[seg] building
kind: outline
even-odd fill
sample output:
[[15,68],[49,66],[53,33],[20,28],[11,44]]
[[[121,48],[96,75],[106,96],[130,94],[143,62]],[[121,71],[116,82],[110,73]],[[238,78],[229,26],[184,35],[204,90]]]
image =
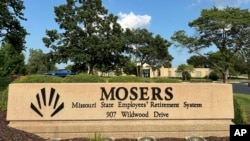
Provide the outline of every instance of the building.
[[[144,66],[143,67],[143,76],[146,77],[154,78],[155,77],[182,77],[182,76],[181,72],[176,72],[177,68],[165,68],[163,67],[158,70],[153,70],[150,66],[146,65]],[[209,75],[212,70],[208,68],[194,68],[194,71],[190,73],[192,78],[204,78],[204,77]]]
[[[181,72],[176,72],[177,68],[166,68],[162,67],[158,70],[153,70],[148,64],[144,64],[143,67],[143,77],[148,77],[152,78],[161,77],[181,78],[182,76]],[[194,71],[190,73],[192,78],[204,78],[204,77],[209,75],[212,70],[213,69],[207,68],[194,68]],[[107,77],[115,76],[115,71],[103,72],[97,71],[98,76],[109,76]],[[140,65],[138,62],[137,67],[141,66]],[[126,75],[125,73],[124,75]]]

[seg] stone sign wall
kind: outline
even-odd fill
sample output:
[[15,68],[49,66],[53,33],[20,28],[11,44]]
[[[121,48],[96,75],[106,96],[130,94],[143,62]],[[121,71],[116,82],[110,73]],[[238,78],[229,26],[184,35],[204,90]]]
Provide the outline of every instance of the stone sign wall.
[[168,83],[49,83],[27,84],[10,84],[9,89],[7,118],[10,122],[10,126],[19,129],[35,133],[45,138],[70,138],[80,136],[88,136],[95,133],[100,133],[105,136],[112,137],[127,137],[150,136],[163,137],[170,136],[175,137],[195,135],[208,136],[216,135],[217,136],[229,136],[229,126],[234,115],[233,106],[232,86],[229,84],[210,84]]

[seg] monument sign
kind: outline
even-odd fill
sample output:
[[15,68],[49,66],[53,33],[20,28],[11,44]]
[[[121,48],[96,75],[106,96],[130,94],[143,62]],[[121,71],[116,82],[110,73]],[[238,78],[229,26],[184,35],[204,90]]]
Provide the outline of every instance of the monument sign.
[[98,133],[105,137],[124,138],[136,138],[140,136],[153,136],[158,138],[165,137],[183,137],[196,135],[197,136],[229,136],[229,128],[234,116],[232,86],[229,84],[223,84],[199,83],[195,84],[189,83],[35,83],[24,83],[16,84],[9,85],[7,118],[10,122],[9,126],[34,133],[44,138],[63,138],[88,137],[92,134]]

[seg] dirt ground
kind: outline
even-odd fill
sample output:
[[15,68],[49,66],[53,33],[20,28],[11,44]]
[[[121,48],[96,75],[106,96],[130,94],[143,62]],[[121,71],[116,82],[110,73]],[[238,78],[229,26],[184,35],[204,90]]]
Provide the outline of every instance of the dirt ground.
[[[22,131],[12,128],[8,126],[8,122],[6,120],[6,111],[1,111],[0,109],[0,141],[45,141],[47,140],[33,134]],[[209,141],[229,141],[229,137],[206,137],[206,140]],[[156,140],[159,141],[186,141],[185,139],[181,138],[160,138]],[[64,141],[88,141],[88,139],[84,138],[73,138],[75,139],[71,139],[61,140]],[[119,139],[115,139],[115,141],[136,141],[136,139],[128,139],[123,138]]]

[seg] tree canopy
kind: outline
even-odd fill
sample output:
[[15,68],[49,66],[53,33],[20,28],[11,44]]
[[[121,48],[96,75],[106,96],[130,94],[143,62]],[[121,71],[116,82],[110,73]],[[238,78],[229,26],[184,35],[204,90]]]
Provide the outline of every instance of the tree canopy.
[[51,71],[55,71],[56,69],[55,62],[53,62],[50,58],[49,54],[45,54],[41,49],[31,49],[29,50],[30,54],[29,52],[29,57],[27,65],[26,70],[28,74],[44,74],[46,72]]
[[187,58],[187,63],[190,65],[192,65],[196,68],[211,68],[211,66],[209,62],[205,56],[194,55],[192,56],[188,59]]
[[93,74],[93,68],[95,67],[101,69],[109,67],[108,70],[118,65],[121,61],[121,57],[124,50],[124,44],[122,40],[122,30],[121,26],[117,22],[117,17],[112,14],[108,14],[108,12],[102,5],[102,0],[87,0],[83,1],[67,0],[67,3],[54,8],[56,16],[55,20],[59,25],[61,33],[56,30],[45,30],[48,37],[44,37],[43,41],[47,47],[53,48],[53,54],[56,59],[61,62],[66,62],[69,60],[80,66],[85,63],[88,66],[90,74]]
[[[225,61],[222,54],[221,55],[220,51],[216,51],[218,52],[207,53],[207,57],[203,56],[195,55],[191,56],[187,61],[187,62],[189,65],[193,65],[196,68],[208,68],[212,69],[216,72],[219,72],[223,69],[219,67],[224,65],[222,64],[225,64]],[[236,54],[234,56],[233,55],[231,60],[230,58],[230,62],[226,62],[229,64],[229,74],[232,76],[236,76],[240,74],[247,74],[247,65],[241,57]],[[217,65],[212,65],[215,64]],[[240,62],[242,63],[239,63]]]
[[67,3],[54,8],[56,16],[55,21],[58,23],[61,30],[46,30],[47,37],[42,38],[45,45],[53,50],[51,53],[54,59],[60,62],[64,62],[70,61],[74,63],[75,68],[83,68],[87,65],[90,74],[93,74],[93,69],[96,68],[102,71],[117,70],[124,67],[129,64],[130,58],[137,58],[133,61],[139,61],[142,65],[146,63],[153,66],[157,66],[168,63],[174,58],[168,53],[168,48],[171,44],[159,35],[153,36],[153,34],[145,29],[139,29],[131,30],[129,29],[123,30],[117,21],[118,17],[109,12],[102,5],[102,0],[87,0],[83,1],[67,0]]
[[190,80],[191,78],[191,74],[189,74],[195,70],[193,66],[193,65],[180,64],[177,68],[176,72],[180,72],[182,75],[182,79],[185,80]]
[[25,58],[23,53],[19,53],[15,50],[11,44],[8,44],[6,43],[0,47],[0,76],[6,76],[16,74],[23,74],[25,73],[24,58]]
[[220,53],[224,62],[223,64],[219,64],[213,63],[213,65],[217,66],[220,71],[223,75],[223,79],[224,83],[227,83],[229,73],[229,69],[230,61],[235,53],[237,53],[242,50],[247,50],[250,46],[250,13],[247,9],[243,9],[228,7],[224,9],[219,9],[215,7],[209,9],[205,9],[201,11],[201,15],[196,19],[188,23],[189,26],[195,28],[196,34],[192,36],[188,36],[184,30],[180,30],[175,32],[171,38],[174,42],[176,46],[186,47],[191,52],[196,53],[200,55],[205,55],[200,53],[202,49],[211,47],[212,46],[216,46]]
[[0,74],[1,76],[5,76],[14,74],[19,73],[24,73],[24,56],[22,52],[23,51],[25,50],[25,38],[28,33],[27,33],[25,28],[21,25],[20,21],[22,20],[26,20],[22,11],[26,8],[25,7],[22,0],[1,0],[0,5],[0,58],[0,65],[1,63],[0,70]]
[[19,53],[26,49],[25,48],[24,43],[25,45],[25,36],[29,33],[27,33],[25,28],[20,24],[20,20],[26,20],[22,11],[26,8],[25,7],[22,0],[1,0],[0,5],[0,20],[1,18],[0,27],[0,43],[6,43],[11,44],[14,49]]
[[[166,40],[159,35],[153,36],[153,33],[150,32],[146,29],[135,29],[133,30],[127,30],[126,33],[127,40],[125,41],[128,41],[127,44],[129,52],[133,57],[134,61],[140,65],[138,66],[144,66],[142,65],[146,64],[150,65],[153,68],[159,68],[168,63],[169,65],[173,58],[169,53],[167,48],[172,44]],[[139,71],[137,71],[138,76],[142,76],[143,68],[144,67],[140,67]]]

